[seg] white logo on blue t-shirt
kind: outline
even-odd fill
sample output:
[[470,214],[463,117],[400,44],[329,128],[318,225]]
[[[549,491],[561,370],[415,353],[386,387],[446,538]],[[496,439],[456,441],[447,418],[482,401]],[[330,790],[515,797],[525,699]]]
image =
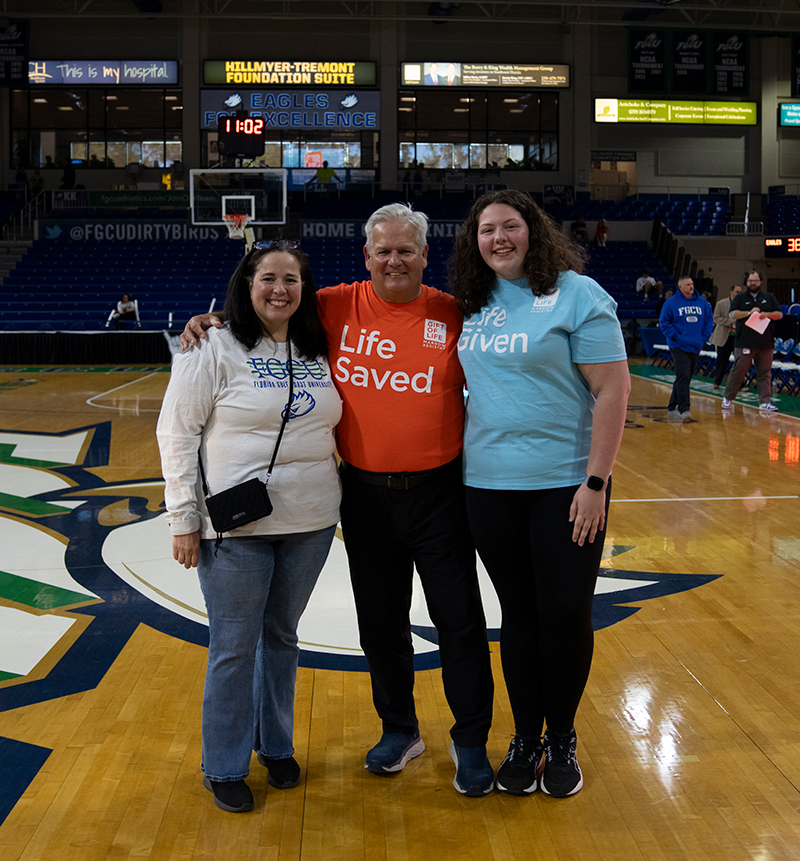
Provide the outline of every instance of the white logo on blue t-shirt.
[[534,297],[534,301],[531,309],[531,313],[549,311],[553,309],[557,301],[559,293],[557,288],[553,293],[546,295]]

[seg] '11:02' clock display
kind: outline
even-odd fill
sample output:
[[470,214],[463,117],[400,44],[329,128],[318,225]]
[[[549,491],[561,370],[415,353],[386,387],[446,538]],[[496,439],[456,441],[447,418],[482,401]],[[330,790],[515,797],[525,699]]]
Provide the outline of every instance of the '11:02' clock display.
[[226,117],[221,119],[218,128],[218,144],[220,152],[228,155],[257,157],[264,153],[264,122],[263,118],[243,117]]

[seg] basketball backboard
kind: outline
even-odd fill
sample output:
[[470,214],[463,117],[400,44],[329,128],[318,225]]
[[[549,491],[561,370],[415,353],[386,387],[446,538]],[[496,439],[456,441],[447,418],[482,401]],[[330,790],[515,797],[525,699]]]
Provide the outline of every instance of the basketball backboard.
[[190,169],[190,203],[192,223],[196,225],[221,225],[224,215],[243,213],[251,216],[250,225],[283,225],[286,220],[287,186],[287,173],[285,169],[260,169],[245,168],[241,169]]

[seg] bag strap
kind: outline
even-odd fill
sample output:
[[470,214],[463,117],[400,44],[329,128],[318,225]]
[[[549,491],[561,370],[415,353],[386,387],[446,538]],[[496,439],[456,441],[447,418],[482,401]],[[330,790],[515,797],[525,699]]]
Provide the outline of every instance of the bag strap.
[[281,426],[279,432],[267,474],[267,485],[271,476],[279,448],[289,415],[291,411],[293,398],[293,362],[291,348],[291,342],[287,334],[288,363],[289,379],[289,394],[286,406],[283,413]]
[[[283,412],[281,425],[267,473],[267,478],[265,483],[267,486],[271,476],[287,421],[292,408],[293,394],[293,363],[291,346],[291,342],[287,335],[287,340],[289,383],[289,394],[286,406]],[[210,494],[202,461],[198,448],[198,460],[203,491],[206,499]]]

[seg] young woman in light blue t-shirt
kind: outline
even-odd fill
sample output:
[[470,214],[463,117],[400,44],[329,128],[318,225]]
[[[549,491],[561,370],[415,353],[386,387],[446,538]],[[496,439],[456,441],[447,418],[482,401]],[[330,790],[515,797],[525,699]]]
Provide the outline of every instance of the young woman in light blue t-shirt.
[[484,194],[470,210],[450,264],[454,295],[466,316],[458,351],[469,389],[464,448],[464,475],[470,524],[478,550],[495,587],[502,608],[501,653],[504,675],[515,720],[515,736],[496,776],[498,790],[526,796],[538,787],[556,798],[575,794],[584,782],[577,762],[574,718],[589,675],[593,648],[592,601],[602,553],[612,468],[621,441],[630,384],[624,343],[613,299],[593,280],[580,274],[586,257],[525,193],[509,190]]

